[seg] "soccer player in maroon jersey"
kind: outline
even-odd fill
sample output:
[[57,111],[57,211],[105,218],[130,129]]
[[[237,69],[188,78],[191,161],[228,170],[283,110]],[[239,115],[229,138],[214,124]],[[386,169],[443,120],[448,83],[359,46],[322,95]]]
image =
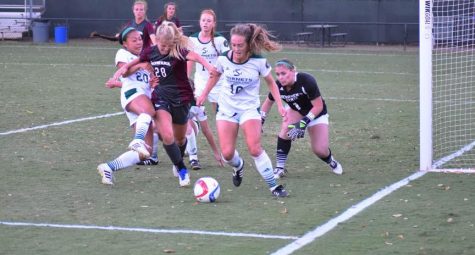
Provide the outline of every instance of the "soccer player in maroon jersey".
[[179,179],[180,186],[186,186],[190,185],[190,179],[188,171],[183,161],[183,157],[186,146],[186,132],[187,128],[188,114],[192,101],[194,97],[192,88],[188,79],[187,70],[187,61],[192,61],[199,62],[209,71],[211,76],[216,74],[216,69],[197,53],[191,51],[187,48],[190,43],[188,38],[178,29],[174,23],[168,22],[164,22],[158,27],[156,32],[157,44],[142,51],[139,58],[125,65],[114,74],[113,79],[117,79],[122,75],[127,73],[130,67],[141,62],[148,62],[153,66],[154,74],[159,79],[159,83],[154,89],[152,96],[152,101],[156,110],[155,119],[155,123],[163,143],[163,145],[174,166],[174,173]]

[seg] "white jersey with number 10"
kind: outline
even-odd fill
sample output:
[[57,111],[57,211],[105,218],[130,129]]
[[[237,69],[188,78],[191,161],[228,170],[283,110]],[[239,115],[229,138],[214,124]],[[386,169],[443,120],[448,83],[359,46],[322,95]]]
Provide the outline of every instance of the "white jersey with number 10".
[[218,58],[216,67],[222,78],[223,78],[222,83],[221,92],[218,103],[220,111],[230,112],[239,112],[252,109],[256,109],[260,107],[260,77],[266,77],[271,71],[271,66],[268,64],[266,59],[259,55],[252,55],[246,62],[241,64],[232,62],[232,58],[228,57],[229,54],[224,54]]

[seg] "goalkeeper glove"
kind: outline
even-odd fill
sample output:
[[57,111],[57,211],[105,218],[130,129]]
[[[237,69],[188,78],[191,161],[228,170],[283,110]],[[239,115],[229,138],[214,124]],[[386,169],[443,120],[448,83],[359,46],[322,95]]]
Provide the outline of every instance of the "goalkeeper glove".
[[305,116],[298,122],[288,125],[289,131],[287,132],[287,136],[293,141],[299,138],[303,138],[305,133],[305,130],[308,124],[311,120],[306,116]]

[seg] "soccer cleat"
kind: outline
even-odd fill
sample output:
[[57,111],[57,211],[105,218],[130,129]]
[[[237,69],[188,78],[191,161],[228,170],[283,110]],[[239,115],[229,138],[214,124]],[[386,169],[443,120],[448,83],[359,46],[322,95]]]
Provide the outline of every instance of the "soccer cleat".
[[331,168],[332,172],[338,175],[342,175],[343,173],[343,169],[340,163],[333,158],[333,155],[331,161],[329,164],[330,168]]
[[278,197],[287,197],[289,195],[287,191],[285,190],[283,185],[277,185],[277,186],[271,189],[271,192],[273,196]]
[[113,180],[113,172],[107,164],[103,163],[99,165],[98,165],[97,169],[102,178],[101,180],[103,184],[110,185],[114,185]]
[[178,172],[179,185],[182,187],[189,186],[190,184],[190,178],[188,172],[186,168],[182,169]]
[[202,168],[198,159],[192,159],[194,160],[190,160],[191,169],[194,170],[200,170]]
[[140,154],[141,158],[149,158],[150,156],[150,152],[148,151],[147,146],[144,141],[144,140],[139,139],[135,139],[129,144],[128,148],[131,150],[135,151]]
[[149,158],[149,159],[142,161],[136,164],[139,165],[158,165],[159,161],[160,162],[158,158]]
[[235,168],[233,166],[233,182],[234,186],[239,187],[241,183],[243,178],[244,168],[244,162],[242,158],[239,166]]
[[276,167],[273,172],[274,172],[274,177],[275,179],[279,179],[286,176],[287,173],[287,169],[282,167]]

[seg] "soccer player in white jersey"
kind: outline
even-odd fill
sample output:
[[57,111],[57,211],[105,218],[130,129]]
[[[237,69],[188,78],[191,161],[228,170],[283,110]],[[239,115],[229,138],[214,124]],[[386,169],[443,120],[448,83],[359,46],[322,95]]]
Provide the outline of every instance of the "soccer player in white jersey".
[[[152,120],[155,113],[151,100],[150,74],[148,65],[146,63],[136,66],[121,78],[120,83],[110,79],[106,84],[107,87],[112,88],[116,86],[121,86],[121,104],[130,122],[130,124],[135,130],[134,139],[129,145],[130,151],[125,152],[117,158],[109,162],[101,164],[97,167],[98,171],[102,178],[102,184],[113,185],[113,172],[136,164],[150,157],[151,147],[153,137]],[[140,33],[135,28],[129,27],[123,30],[120,34],[119,41],[124,47],[118,50],[115,60],[118,69],[137,58],[142,50],[143,42]]]
[[[271,35],[266,29],[255,24],[238,24],[231,29],[230,38],[231,50],[218,57],[216,65],[218,76],[211,76],[203,92],[197,100],[197,105],[202,105],[209,93],[220,77],[224,76],[218,104],[218,111],[216,116],[219,141],[224,162],[233,167],[233,182],[234,186],[240,186],[243,178],[244,162],[235,148],[239,129],[241,128],[250,154],[254,160],[258,172],[263,177],[273,196],[280,197],[287,197],[288,193],[283,186],[278,184],[273,173],[272,162],[261,146],[261,117],[259,112],[260,102],[259,95],[260,77],[263,77],[272,95],[280,99],[279,91],[271,73],[271,68],[266,59],[259,55],[263,49],[270,52],[280,50],[281,46],[270,39]],[[276,101],[280,115],[285,116],[285,110],[281,101]]]
[[[200,15],[200,31],[190,36],[190,40],[193,44],[193,51],[200,55],[210,63],[214,66],[219,55],[229,50],[229,44],[226,38],[220,34],[215,32],[217,18],[215,12],[211,9],[204,9]],[[192,169],[197,170],[201,168],[197,155],[198,151],[198,147],[196,141],[196,136],[199,130],[197,129],[195,124],[196,118],[194,119],[190,119],[187,135],[188,142],[187,145],[187,151],[189,155]],[[190,61],[187,67],[189,76],[193,73],[193,66],[195,66],[194,79],[193,79],[195,88],[194,93],[196,98],[200,96],[205,87],[209,77],[208,71],[201,64],[197,63],[196,64]],[[208,100],[211,104],[214,112],[216,112],[218,96],[219,98],[220,80],[218,82],[208,95]],[[205,115],[205,108],[202,106],[194,110],[198,111],[202,110]],[[206,136],[210,145],[210,138]],[[202,131],[206,135],[205,130]]]
[[[229,50],[229,44],[226,38],[220,34],[215,32],[216,22],[216,15],[214,11],[210,9],[206,9],[201,12],[200,19],[200,25],[201,31],[190,36],[190,39],[193,43],[193,51],[200,55],[210,63],[210,64],[215,65],[219,55]],[[195,96],[199,97],[202,93],[205,87],[209,77],[208,71],[201,64],[197,63],[195,65],[194,81],[195,87]],[[208,94],[208,101],[212,103],[214,113],[215,111],[221,85],[221,79]],[[194,63],[190,62],[188,64],[188,75],[192,73]]]
[[[283,59],[276,62],[275,67],[275,71],[277,78],[277,83],[281,97],[276,100],[280,101],[283,100],[287,105],[286,119],[282,121],[281,129],[278,135],[277,141],[275,177],[279,178],[283,177],[286,173],[285,165],[290,151],[292,141],[299,138],[303,138],[306,130],[308,130],[312,150],[315,155],[327,164],[335,174],[340,175],[344,172],[340,163],[335,160],[329,147],[329,117],[326,104],[321,94],[315,78],[310,74],[302,72],[297,72],[296,68],[290,60]],[[276,99],[270,93],[262,106],[261,111],[262,121],[264,122],[266,116]]]

